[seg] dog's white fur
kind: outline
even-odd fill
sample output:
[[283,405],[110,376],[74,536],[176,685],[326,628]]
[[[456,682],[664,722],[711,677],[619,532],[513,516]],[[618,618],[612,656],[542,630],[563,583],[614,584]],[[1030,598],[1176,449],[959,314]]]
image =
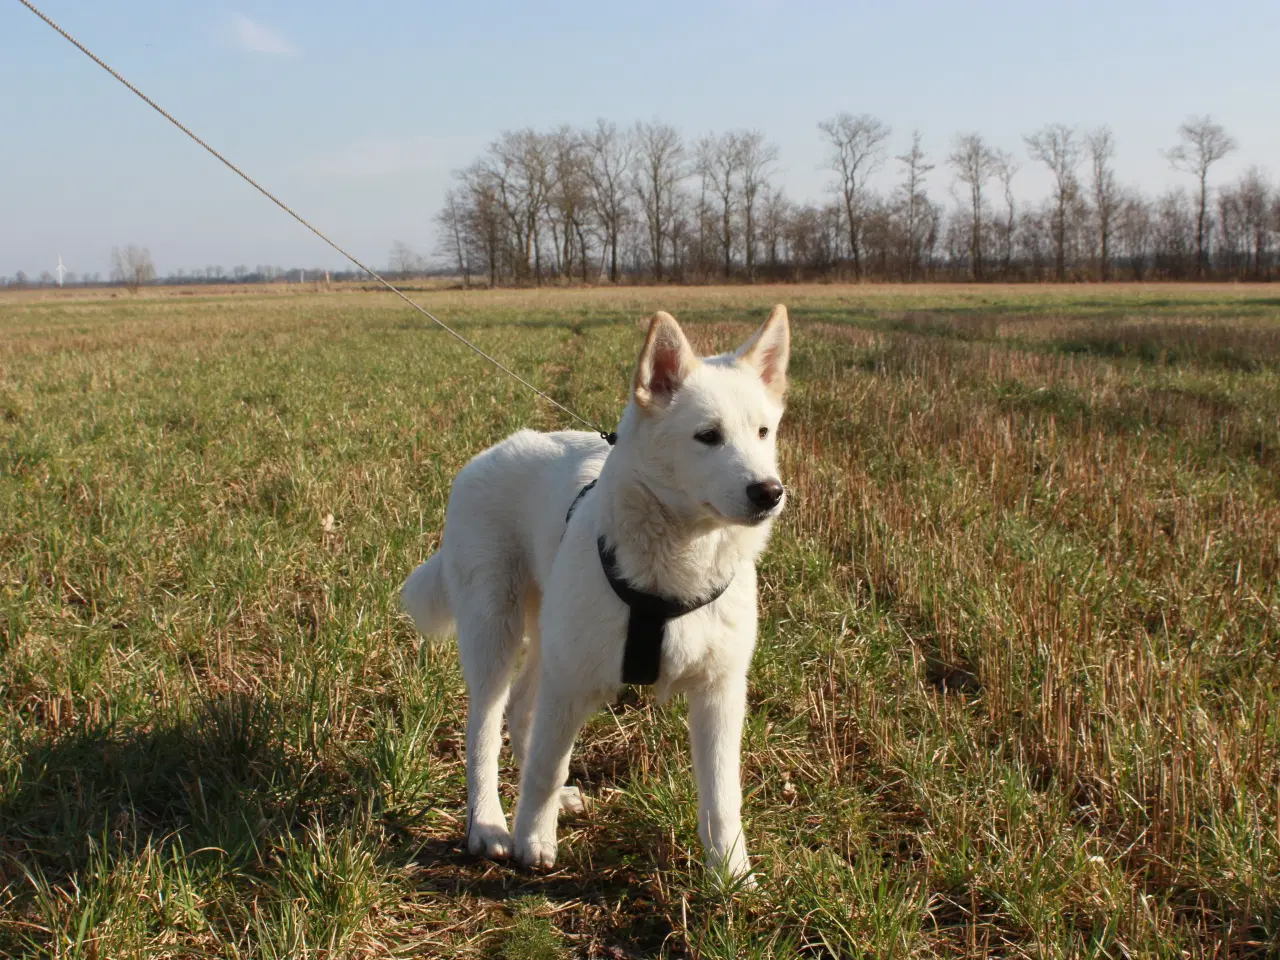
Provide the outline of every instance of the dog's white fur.
[[[403,605],[423,635],[441,635],[454,623],[470,699],[467,725],[468,847],[472,853],[545,868],[555,865],[557,810],[581,804],[565,783],[572,745],[587,716],[619,691],[628,609],[609,587],[597,551],[598,534],[614,545],[621,574],[639,589],[680,598],[696,598],[731,580],[718,600],[668,623],[656,692],[662,700],[679,691],[688,694],[692,752],[699,797],[699,830],[709,866],[735,878],[750,875],[741,826],[740,744],[745,711],[746,677],[757,629],[755,564],[784,501],[765,511],[751,504],[746,487],[778,477],[775,438],[783,407],[789,351],[788,314],[782,305],[737,353],[699,360],[674,318],[662,312],[652,318],[613,450],[594,434],[519,432],[476,457],[458,474],[451,492],[440,551],[411,573],[402,590]],[[512,839],[498,794],[498,765],[504,704],[512,749],[522,773]],[[564,516],[582,487],[595,478],[596,487],[580,501],[566,530]],[[522,647],[526,658],[513,687],[512,679]],[[719,429],[723,442],[708,444],[708,429]]]

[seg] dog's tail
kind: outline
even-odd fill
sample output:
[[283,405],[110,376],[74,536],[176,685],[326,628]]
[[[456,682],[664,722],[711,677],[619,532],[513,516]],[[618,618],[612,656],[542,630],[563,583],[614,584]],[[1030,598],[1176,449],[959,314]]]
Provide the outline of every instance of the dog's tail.
[[410,616],[418,630],[424,637],[442,637],[452,632],[453,618],[449,605],[449,599],[443,573],[443,559],[440,553],[436,553],[412,572],[403,585],[401,591],[402,608]]

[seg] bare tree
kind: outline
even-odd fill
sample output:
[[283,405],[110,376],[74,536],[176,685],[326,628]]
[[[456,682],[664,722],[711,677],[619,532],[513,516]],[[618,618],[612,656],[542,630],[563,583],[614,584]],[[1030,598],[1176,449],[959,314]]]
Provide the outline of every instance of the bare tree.
[[560,271],[565,278],[571,277],[577,262],[582,282],[588,282],[588,262],[591,258],[588,224],[591,204],[591,189],[587,172],[589,163],[584,139],[566,126],[549,136],[549,146],[552,157],[551,183],[548,195],[548,223],[555,241]]
[[389,260],[390,272],[402,278],[407,278],[426,269],[424,258],[406,244],[397,240],[393,244]]
[[1080,159],[1080,147],[1075,129],[1062,124],[1050,124],[1035,134],[1024,138],[1031,158],[1046,165],[1054,177],[1055,185],[1053,199],[1054,206],[1053,229],[1056,279],[1062,283],[1066,278],[1067,216],[1078,193],[1079,185],[1075,171]]
[[1117,237],[1121,244],[1133,279],[1140,281],[1145,278],[1154,226],[1151,207],[1143,197],[1135,193],[1121,197],[1118,208]]
[[155,280],[156,270],[148,249],[131,244],[123,248],[115,247],[112,251],[112,279],[123,283],[135,294],[140,286]]
[[1189,117],[1179,128],[1180,143],[1167,152],[1166,156],[1174,168],[1195,176],[1198,184],[1198,208],[1196,226],[1196,261],[1198,274],[1202,276],[1207,272],[1208,264],[1206,236],[1208,193],[1207,178],[1211,167],[1236,149],[1236,142],[1221,125],[1215,123],[1210,116]]
[[630,137],[619,132],[615,124],[599,119],[595,128],[585,135],[584,141],[588,159],[585,169],[589,184],[592,209],[609,259],[609,280],[616,284],[619,279],[619,243],[622,232],[631,219],[631,211],[628,201],[627,180],[631,171],[634,155],[633,141]]
[[687,275],[688,256],[693,229],[690,206],[690,197],[685,190],[678,186],[672,192],[670,239],[671,260],[669,278],[676,282],[684,282]]
[[1217,191],[1216,199],[1219,239],[1215,247],[1215,263],[1220,274],[1225,272],[1234,278],[1243,279],[1248,273],[1248,232],[1244,222],[1243,205],[1238,191],[1230,188],[1222,188]]
[[[1280,240],[1280,190],[1272,195],[1269,222],[1268,226],[1272,236]],[[1263,267],[1264,271],[1268,268],[1265,264]]]
[[687,235],[689,254],[695,273],[705,277],[716,272],[715,264],[718,258],[720,223],[715,200],[714,175],[709,163],[699,161],[706,159],[695,153],[694,171],[697,175],[697,188],[691,199],[691,221]]
[[1179,188],[1169,190],[1156,199],[1153,209],[1152,246],[1154,269],[1165,279],[1182,280],[1194,273],[1194,211],[1184,190]]
[[741,179],[744,259],[748,281],[755,281],[758,208],[761,191],[768,189],[768,178],[779,155],[778,147],[767,140],[762,132],[756,131],[746,131],[739,136]]
[[732,256],[735,237],[735,210],[742,164],[742,151],[740,137],[735,132],[721,135],[710,134],[697,143],[695,167],[703,182],[704,188],[710,191],[716,201],[715,225],[717,246],[719,250],[724,279],[730,279],[732,270]]
[[905,248],[906,277],[909,282],[915,280],[920,265],[923,244],[929,225],[930,204],[924,189],[924,178],[934,167],[927,159],[921,145],[921,134],[914,130],[909,151],[895,158],[906,168],[899,189],[902,195],[900,201],[903,219],[903,241]]
[[998,231],[999,240],[1002,248],[1001,252],[1003,273],[1006,278],[1011,276],[1015,244],[1015,238],[1017,225],[1015,199],[1012,187],[1012,182],[1020,167],[1011,154],[1003,150],[997,150],[994,168],[996,177],[1000,182],[1005,203],[1004,221]]
[[440,252],[448,257],[463,278],[465,287],[470,289],[472,273],[470,252],[472,245],[468,227],[468,213],[465,202],[459,190],[451,188],[446,193],[443,206],[435,219],[439,228],[439,242]]
[[540,283],[542,275],[541,234],[542,217],[552,183],[552,158],[546,138],[531,129],[504,133],[490,146],[488,156],[482,160],[485,173],[509,227],[509,252],[517,281],[526,280],[531,274],[535,283]]
[[766,260],[770,269],[776,272],[783,260],[783,247],[786,242],[786,231],[788,222],[791,216],[791,206],[780,188],[766,188],[761,206],[761,236]]
[[822,208],[808,205],[797,208],[787,226],[787,240],[797,278],[806,270],[817,271],[826,271],[834,266],[840,254],[840,237],[844,229],[842,211],[844,206],[839,202],[834,202]]
[[[1267,261],[1271,230],[1270,218],[1271,186],[1255,165],[1243,175],[1235,191],[1238,197],[1242,216],[1242,227],[1246,234],[1249,248],[1249,271],[1253,279],[1258,280],[1268,278]],[[1280,222],[1276,222],[1276,228],[1280,229]]]
[[1092,176],[1093,201],[1098,237],[1099,278],[1104,282],[1110,280],[1111,256],[1111,240],[1115,217],[1120,201],[1119,193],[1112,164],[1115,153],[1114,139],[1110,128],[1104,124],[1089,133],[1086,140],[1089,153]]
[[969,249],[972,276],[975,281],[983,279],[982,252],[982,240],[984,220],[984,188],[995,172],[997,156],[979,133],[969,133],[957,137],[948,161],[955,171],[957,180],[968,188],[970,203],[970,232]]
[[497,286],[500,273],[506,270],[512,245],[507,234],[507,229],[511,220],[501,201],[499,182],[486,162],[481,160],[456,174],[464,200],[466,235],[475,252],[476,267],[488,271],[490,288]]
[[637,123],[634,134],[637,154],[633,179],[633,185],[644,213],[655,279],[661,280],[663,276],[663,263],[675,224],[679,187],[685,176],[685,150],[681,137],[674,127],[656,121]]
[[818,127],[830,146],[828,163],[839,179],[838,188],[843,204],[851,257],[853,261],[855,278],[860,280],[862,275],[861,236],[865,215],[864,209],[867,180],[881,162],[884,144],[891,131],[886,124],[867,114],[855,116],[848,113],[842,113],[833,118],[820,122]]
[[1215,271],[1219,276],[1226,272],[1241,279],[1269,279],[1269,259],[1273,228],[1272,219],[1272,189],[1265,176],[1255,166],[1249,168],[1234,185],[1218,189],[1217,202],[1221,240],[1215,247],[1213,262]]

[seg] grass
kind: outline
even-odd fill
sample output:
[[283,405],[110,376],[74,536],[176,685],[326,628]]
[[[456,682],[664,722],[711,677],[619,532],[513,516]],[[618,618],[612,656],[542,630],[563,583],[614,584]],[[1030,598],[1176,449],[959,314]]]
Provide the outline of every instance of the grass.
[[645,289],[427,294],[441,315],[587,416],[608,425],[623,405],[642,313],[672,309],[706,351],[740,342],[776,299],[792,306],[794,388],[781,442],[792,503],[762,567],[762,638],[753,669],[744,769],[749,837],[761,890],[722,894],[702,876],[681,704],[658,708],[644,692],[629,692],[586,728],[571,770],[593,802],[588,815],[562,823],[561,866],[547,878],[471,859],[461,850],[463,688],[452,649],[422,645],[397,610],[398,583],[436,545],[451,476],[476,452],[520,426],[566,427],[552,410],[385,296],[359,290],[0,298],[0,955],[55,957],[1262,957],[1280,954],[1280,308],[1271,288],[1211,287]]

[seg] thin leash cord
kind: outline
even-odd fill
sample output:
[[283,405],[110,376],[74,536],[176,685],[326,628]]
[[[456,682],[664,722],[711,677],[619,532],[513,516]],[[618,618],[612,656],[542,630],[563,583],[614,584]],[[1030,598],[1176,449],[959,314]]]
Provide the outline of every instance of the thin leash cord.
[[597,433],[611,445],[616,435],[601,429],[526,380],[495,358],[482,350],[406,295],[394,285],[327,236],[202,139],[95,54],[28,0],[17,0],[24,6],[144,102],[250,185],[321,240],[406,303],[485,360],[573,419]]

